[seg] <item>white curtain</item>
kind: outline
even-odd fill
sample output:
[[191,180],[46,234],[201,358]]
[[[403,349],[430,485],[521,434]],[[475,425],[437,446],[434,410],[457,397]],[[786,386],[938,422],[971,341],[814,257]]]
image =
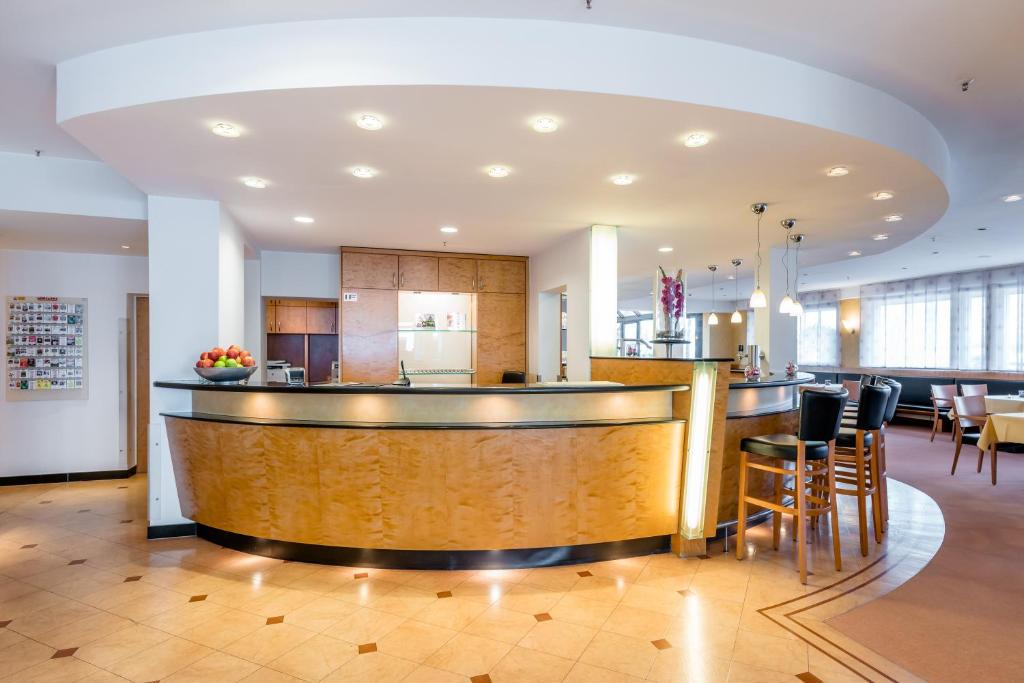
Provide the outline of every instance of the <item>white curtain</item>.
[[798,352],[798,364],[807,366],[832,367],[840,365],[839,340],[839,290],[808,292],[800,293],[800,301],[804,309],[799,325]]
[[1021,366],[1021,326],[1020,303],[1024,268],[947,274],[931,277],[865,286],[861,288],[861,320],[860,365],[866,367],[932,368],[980,370],[987,369],[1015,369]]

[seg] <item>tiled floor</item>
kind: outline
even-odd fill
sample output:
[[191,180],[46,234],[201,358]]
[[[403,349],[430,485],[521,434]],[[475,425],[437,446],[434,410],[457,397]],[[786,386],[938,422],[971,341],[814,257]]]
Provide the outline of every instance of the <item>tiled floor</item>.
[[942,515],[927,496],[895,482],[891,484],[891,527],[886,542],[864,559],[858,555],[852,508],[843,500],[844,572],[833,572],[828,538],[815,538],[810,586],[799,585],[788,535],[779,552],[771,551],[768,528],[754,528],[749,537],[749,560],[740,562],[716,546],[706,560],[661,555],[570,567],[500,571],[398,571],[288,563],[236,552],[193,538],[146,542],[145,479],[0,488],[0,681],[198,681],[267,683],[285,681],[449,683],[675,681],[812,681],[915,680],[913,676],[829,628],[823,620],[883,594],[913,576],[937,550],[943,535]]

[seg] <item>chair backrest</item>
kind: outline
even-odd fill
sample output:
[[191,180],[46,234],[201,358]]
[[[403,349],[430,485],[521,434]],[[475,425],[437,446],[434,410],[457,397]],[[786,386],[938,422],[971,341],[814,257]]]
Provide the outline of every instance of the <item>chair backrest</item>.
[[883,420],[886,424],[890,423],[894,416],[897,409],[902,389],[902,384],[894,379],[883,377],[879,377],[878,382],[891,388]]
[[889,398],[892,392],[891,388],[883,383],[876,385],[870,385],[862,387],[862,391],[858,406],[856,428],[860,430],[879,430],[883,423]]
[[952,399],[955,397],[957,392],[955,384],[947,385],[941,385],[931,384],[931,395],[935,404],[939,407],[952,407],[953,403]]
[[986,396],[989,392],[987,384],[961,384],[960,388],[962,396]]
[[525,384],[527,380],[526,377],[526,373],[522,371],[509,371],[507,370],[503,372],[501,382],[503,384]]
[[848,400],[853,401],[859,400],[861,383],[857,381],[845,379],[842,382],[843,387],[848,391]]
[[806,390],[803,394],[801,400],[800,420],[798,438],[805,441],[831,441],[835,439],[840,430],[844,409],[850,393],[845,388],[839,391],[826,391]]
[[[972,396],[960,396],[954,397],[956,418],[961,428],[980,427],[984,425],[984,419],[986,415],[986,406],[983,394]],[[968,419],[972,417],[984,418],[980,420]]]

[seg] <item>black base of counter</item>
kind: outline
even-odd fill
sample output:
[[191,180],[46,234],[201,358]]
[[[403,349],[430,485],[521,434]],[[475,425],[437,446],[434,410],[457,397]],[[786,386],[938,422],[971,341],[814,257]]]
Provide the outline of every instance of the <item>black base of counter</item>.
[[665,535],[620,541],[545,548],[447,551],[376,549],[337,547],[265,539],[234,533],[197,523],[196,532],[198,537],[231,549],[277,559],[322,564],[385,569],[440,570],[485,569],[514,569],[579,564],[668,552],[670,548],[670,535]]

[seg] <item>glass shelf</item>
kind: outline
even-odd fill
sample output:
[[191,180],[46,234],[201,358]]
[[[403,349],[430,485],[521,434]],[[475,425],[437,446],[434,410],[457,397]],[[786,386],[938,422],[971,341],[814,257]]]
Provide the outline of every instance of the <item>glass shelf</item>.
[[431,332],[454,333],[473,333],[477,330],[465,329],[447,329],[425,328],[400,328],[397,330],[401,333],[408,332]]

